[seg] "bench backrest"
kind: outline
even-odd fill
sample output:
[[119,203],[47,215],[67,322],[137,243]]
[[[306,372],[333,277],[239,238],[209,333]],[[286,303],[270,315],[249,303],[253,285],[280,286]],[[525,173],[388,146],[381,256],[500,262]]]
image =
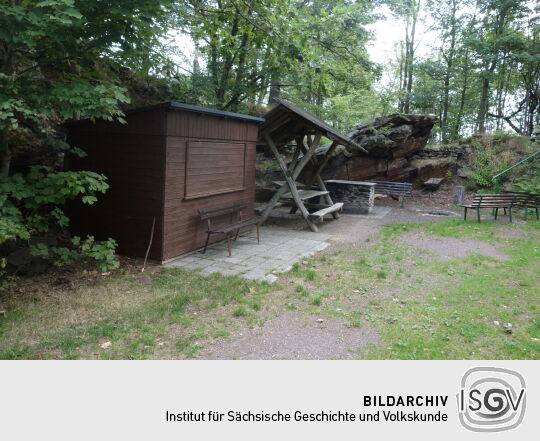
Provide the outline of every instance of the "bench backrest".
[[382,194],[390,194],[395,195],[410,196],[412,192],[412,184],[407,182],[373,181],[375,184],[375,193]]
[[502,190],[502,194],[511,194],[515,195],[515,200],[514,204],[517,206],[526,207],[540,207],[540,194],[529,193],[525,192],[519,192],[507,190]]
[[235,204],[230,204],[208,207],[198,209],[199,216],[203,220],[214,218],[216,217],[239,212],[247,208],[247,205],[244,203],[233,203]]
[[471,205],[474,206],[487,207],[491,207],[495,208],[500,207],[508,207],[513,205],[515,201],[515,195],[511,194],[484,194],[478,193],[474,195],[474,199]]

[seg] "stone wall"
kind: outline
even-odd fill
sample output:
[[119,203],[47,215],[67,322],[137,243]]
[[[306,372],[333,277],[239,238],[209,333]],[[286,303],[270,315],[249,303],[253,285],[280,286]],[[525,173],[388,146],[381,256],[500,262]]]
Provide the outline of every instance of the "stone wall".
[[369,214],[374,204],[374,192],[375,184],[373,183],[357,181],[337,180],[327,180],[325,183],[327,188],[334,203],[339,202],[344,202],[343,210],[345,213],[364,214]]

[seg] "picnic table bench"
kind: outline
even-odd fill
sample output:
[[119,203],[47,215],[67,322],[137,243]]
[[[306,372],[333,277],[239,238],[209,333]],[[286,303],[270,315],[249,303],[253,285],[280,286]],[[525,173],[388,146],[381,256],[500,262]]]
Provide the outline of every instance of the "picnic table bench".
[[523,208],[525,213],[525,221],[528,217],[529,208],[536,212],[536,216],[537,220],[540,220],[539,214],[540,204],[540,194],[529,193],[525,192],[519,192],[508,190],[502,190],[502,194],[511,194],[515,195],[514,207]]
[[375,193],[378,194],[388,195],[398,199],[400,203],[400,207],[403,208],[405,196],[410,197],[412,193],[412,184],[407,182],[378,181],[370,181],[375,183]]
[[[203,251],[204,254],[206,252],[210,237],[213,234],[222,234],[226,235],[229,257],[232,255],[231,250],[231,237],[234,232],[234,241],[238,238],[239,230],[245,227],[256,227],[257,235],[257,242],[260,243],[260,237],[259,226],[262,221],[262,217],[255,216],[245,219],[242,218],[242,211],[247,208],[246,204],[237,204],[222,205],[211,207],[202,208],[198,210],[199,215],[201,220],[207,220],[207,237]],[[231,219],[236,214],[236,220],[214,228],[212,226],[212,219],[225,216],[226,215],[231,215]]]
[[472,209],[476,210],[478,223],[480,220],[480,208],[489,208],[493,210],[495,219],[497,219],[499,209],[502,208],[506,211],[508,208],[509,216],[509,222],[512,222],[512,208],[514,205],[516,197],[514,194],[486,194],[476,193],[472,204],[461,204],[460,206],[464,208],[464,220],[467,220],[467,213],[468,209]]

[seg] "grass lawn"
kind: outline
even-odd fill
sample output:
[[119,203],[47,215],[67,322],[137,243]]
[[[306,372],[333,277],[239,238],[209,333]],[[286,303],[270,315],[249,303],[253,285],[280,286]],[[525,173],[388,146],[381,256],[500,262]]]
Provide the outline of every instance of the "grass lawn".
[[[92,283],[83,283],[71,290],[43,290],[27,295],[0,300],[0,331],[0,359],[98,358],[105,359],[185,358],[205,355],[203,349],[230,339],[232,333],[247,327],[260,327],[268,320],[286,310],[338,320],[345,326],[374,328],[381,340],[358,351],[357,358],[396,359],[540,359],[540,223],[532,221],[520,226],[489,222],[476,223],[453,220],[423,224],[390,225],[383,227],[377,237],[359,248],[325,253],[296,266],[274,284],[250,282],[237,277],[214,275],[206,277],[176,269],[164,269],[150,274],[125,270]],[[475,239],[497,246],[497,250],[509,256],[505,261],[475,253],[457,258],[447,258],[420,249],[403,240],[407,235],[420,233],[435,237],[444,244],[445,238]],[[512,325],[510,332],[502,326],[507,323]]]

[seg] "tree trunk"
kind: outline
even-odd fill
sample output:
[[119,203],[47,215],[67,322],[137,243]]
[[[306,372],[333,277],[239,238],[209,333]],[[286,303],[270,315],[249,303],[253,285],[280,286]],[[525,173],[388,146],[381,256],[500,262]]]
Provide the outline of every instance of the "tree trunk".
[[275,98],[279,98],[281,94],[280,81],[279,74],[277,71],[273,71],[271,75],[270,86],[268,102],[269,105],[273,103],[273,99]]
[[[218,86],[216,92],[216,97],[218,105],[222,110],[223,108],[225,99],[225,95],[227,90],[227,83],[233,67],[234,60],[236,56],[236,51],[234,54],[232,53],[226,57],[221,68],[221,73],[220,77],[218,81]],[[231,36],[235,38],[238,34],[239,24],[239,15],[237,14],[234,18],[231,29]],[[233,48],[235,39],[233,38],[230,44],[231,49]]]
[[230,101],[231,105],[228,107],[223,107],[224,109],[228,109],[236,112],[238,109],[238,107],[242,93],[242,83],[244,79],[245,68],[246,60],[246,49],[248,42],[248,34],[244,33],[242,37],[241,43],[237,53],[239,53],[238,62],[236,69],[236,75],[234,85],[232,88],[232,97]]
[[454,133],[455,138],[458,138],[461,130],[461,124],[463,116],[466,97],[468,86],[469,66],[468,61],[468,50],[465,53],[465,68],[463,74],[463,79],[461,92],[460,96],[460,100],[459,109],[457,115],[455,128]]
[[408,37],[407,52],[406,56],[407,64],[407,81],[405,93],[405,100],[403,108],[403,113],[409,113],[410,109],[412,92],[413,80],[413,72],[415,48],[414,46],[415,38],[416,26],[420,8],[421,1],[418,0],[417,4],[412,16],[412,23],[410,35]]
[[456,38],[456,10],[457,12],[456,0],[452,0],[452,10],[450,34],[450,45],[448,55],[446,58],[446,71],[444,76],[443,99],[443,105],[441,122],[442,128],[441,134],[442,142],[447,142],[448,124],[448,116],[450,97],[450,82],[453,72],[453,66]]
[[489,78],[482,78],[482,86],[479,106],[478,117],[478,132],[482,134],[486,132],[486,124],[485,124],[489,106],[488,98],[490,82]]
[[11,150],[8,144],[8,128],[3,128],[5,129],[0,130],[0,177],[8,178],[9,173],[11,162]]

